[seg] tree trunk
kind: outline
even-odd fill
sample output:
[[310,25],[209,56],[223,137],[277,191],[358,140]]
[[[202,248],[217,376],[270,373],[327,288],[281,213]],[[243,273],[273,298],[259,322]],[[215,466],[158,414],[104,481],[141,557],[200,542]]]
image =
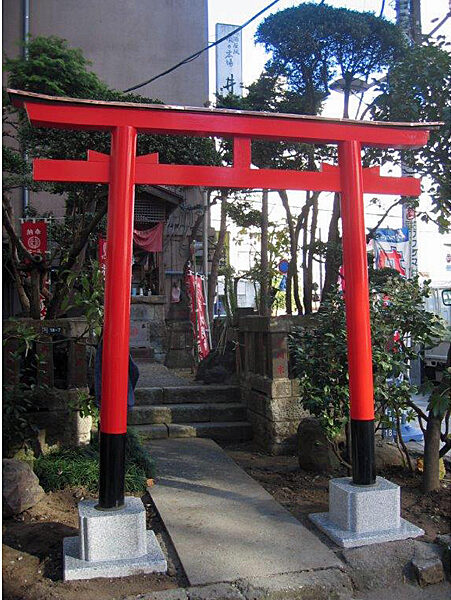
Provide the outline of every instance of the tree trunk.
[[302,264],[303,286],[303,299],[304,313],[306,314],[311,313],[311,296],[312,292],[311,287],[311,274],[308,269],[308,227],[310,207],[309,202],[309,192],[306,192],[306,204],[303,210],[304,216],[303,236],[302,243]]
[[262,195],[262,205],[261,228],[261,268],[260,311],[261,315],[266,316],[270,313],[269,286],[268,246],[268,190],[263,190]]
[[287,276],[286,287],[286,314],[288,315],[292,315],[292,283],[293,279],[291,269],[292,271],[292,265],[290,260]]
[[325,277],[321,300],[323,301],[330,293],[333,287],[337,282],[339,271],[338,249],[339,239],[339,231],[338,226],[340,215],[340,195],[335,193],[334,198],[333,211],[329,227],[325,266]]
[[290,258],[289,271],[287,276],[286,299],[286,306],[287,314],[292,314],[292,294],[294,297],[296,308],[300,315],[303,311],[299,293],[298,259],[297,261],[298,238],[295,227],[289,204],[288,197],[286,190],[279,190],[279,194],[286,213],[290,242]]
[[440,443],[441,421],[441,417],[435,417],[430,413],[428,418],[425,437],[424,452],[423,488],[423,492],[426,493],[438,489],[440,485],[439,478],[439,461]]
[[37,268],[33,268],[30,275],[31,283],[30,313],[31,319],[39,320],[41,315],[40,314],[40,276],[39,272]]
[[318,202],[319,192],[312,192],[310,199],[312,206],[312,217],[309,230],[310,230],[310,237],[309,246],[306,257],[306,274],[304,278],[304,306],[305,314],[311,314],[313,309],[313,261],[315,252],[314,245],[316,238],[316,234],[318,215]]
[[211,324],[213,321],[213,315],[214,301],[216,290],[220,260],[223,254],[226,231],[226,227],[227,221],[226,217],[227,197],[225,193],[221,193],[220,229],[219,230],[218,239],[212,258],[210,276],[208,280],[208,310]]

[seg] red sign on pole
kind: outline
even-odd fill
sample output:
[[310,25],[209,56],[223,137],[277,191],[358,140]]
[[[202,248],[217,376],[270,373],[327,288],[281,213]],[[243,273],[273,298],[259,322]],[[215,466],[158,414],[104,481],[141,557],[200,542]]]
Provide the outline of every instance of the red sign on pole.
[[47,249],[47,223],[44,221],[24,221],[21,225],[21,233],[22,241],[30,254],[44,254]]

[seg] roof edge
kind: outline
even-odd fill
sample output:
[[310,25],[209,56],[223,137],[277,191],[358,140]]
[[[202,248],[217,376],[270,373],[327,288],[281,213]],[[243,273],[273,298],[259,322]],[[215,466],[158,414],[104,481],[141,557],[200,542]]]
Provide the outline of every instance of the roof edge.
[[425,123],[403,122],[373,121],[325,117],[321,116],[284,113],[275,113],[264,111],[248,111],[238,110],[158,104],[149,104],[113,101],[107,101],[87,99],[53,96],[20,90],[7,89],[7,93],[16,107],[22,107],[27,100],[45,103],[63,103],[72,105],[105,106],[113,108],[128,108],[138,110],[156,110],[211,114],[241,116],[253,116],[259,118],[277,118],[336,123],[384,127],[409,127],[421,129],[437,129],[445,123],[439,122],[429,122]]

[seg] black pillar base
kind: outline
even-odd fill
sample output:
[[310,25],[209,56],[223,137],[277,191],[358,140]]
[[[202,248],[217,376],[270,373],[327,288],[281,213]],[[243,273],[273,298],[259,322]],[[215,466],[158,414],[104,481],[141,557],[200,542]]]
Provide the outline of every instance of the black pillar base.
[[359,420],[351,420],[352,459],[352,473],[353,483],[357,485],[373,485],[376,481],[375,450],[374,420],[365,421]]
[[99,503],[97,507],[101,510],[116,509],[120,508],[124,505],[125,471],[125,455],[126,433],[120,434],[111,434],[100,432],[99,438],[100,442],[100,462],[99,485]]

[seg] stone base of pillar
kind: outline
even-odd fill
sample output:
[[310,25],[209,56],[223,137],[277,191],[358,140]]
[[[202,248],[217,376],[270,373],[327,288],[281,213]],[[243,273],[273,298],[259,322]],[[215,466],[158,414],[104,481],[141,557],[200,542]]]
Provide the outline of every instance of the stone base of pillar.
[[145,508],[139,498],[126,497],[124,507],[116,510],[99,510],[94,507],[98,503],[93,500],[80,501],[79,508],[80,536],[65,538],[63,542],[64,568],[64,581],[102,577],[115,578],[141,573],[167,572],[167,562],[153,531],[146,531]]
[[424,534],[423,530],[401,518],[400,513],[400,490],[399,486],[378,476],[374,485],[368,486],[360,486],[353,484],[351,478],[340,478],[329,480],[329,513],[322,513],[310,514],[309,518],[314,524],[340,546],[347,548],[417,537]]

